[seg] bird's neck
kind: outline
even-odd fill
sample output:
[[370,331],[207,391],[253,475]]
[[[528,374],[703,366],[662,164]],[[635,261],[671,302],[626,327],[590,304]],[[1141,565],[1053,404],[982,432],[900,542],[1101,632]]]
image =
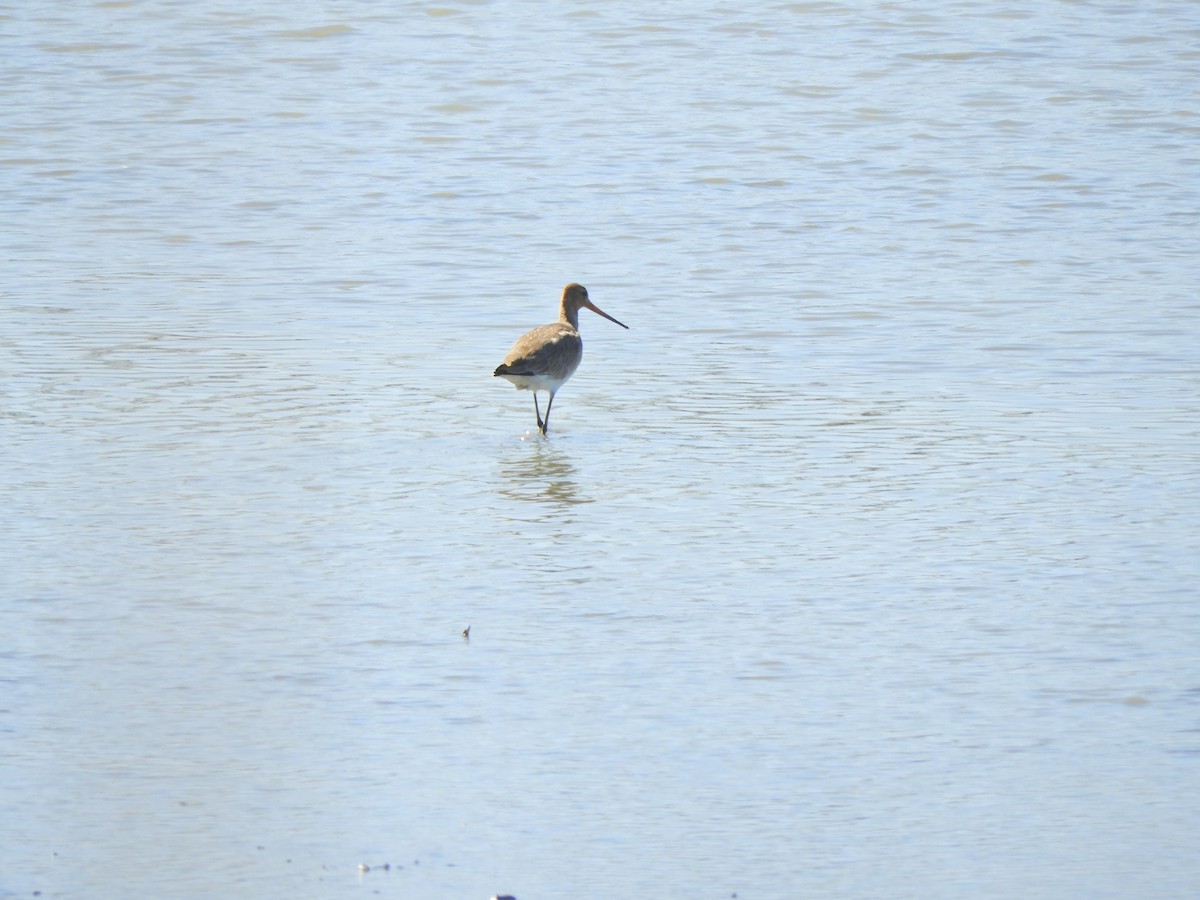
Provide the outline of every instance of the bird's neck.
[[564,305],[560,310],[559,321],[568,325],[573,329],[578,331],[578,317],[579,313],[578,309],[569,307]]

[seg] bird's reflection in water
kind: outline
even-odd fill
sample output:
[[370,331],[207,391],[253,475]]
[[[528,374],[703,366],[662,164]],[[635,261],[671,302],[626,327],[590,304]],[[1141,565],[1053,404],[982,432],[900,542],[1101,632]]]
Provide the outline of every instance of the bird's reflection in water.
[[502,462],[500,471],[501,479],[500,494],[519,501],[547,504],[564,510],[576,505],[593,502],[589,498],[582,496],[577,482],[575,469],[566,453],[538,441],[531,447],[527,444],[521,448],[522,452]]

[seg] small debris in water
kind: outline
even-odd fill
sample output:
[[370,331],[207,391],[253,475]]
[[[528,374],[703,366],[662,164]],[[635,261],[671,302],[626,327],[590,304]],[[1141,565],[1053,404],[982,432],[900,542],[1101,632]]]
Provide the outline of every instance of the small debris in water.
[[515,896],[505,894],[503,895],[494,895],[490,900],[516,900]]
[[[391,862],[386,862],[382,864],[377,864],[373,867],[377,870],[386,871],[390,871],[392,867]],[[362,873],[366,873],[372,871],[372,866],[365,863],[360,863],[357,868]],[[400,865],[395,866],[398,870],[404,867]]]
[[471,626],[469,625],[463,630],[462,635],[464,639],[469,641],[470,637]]

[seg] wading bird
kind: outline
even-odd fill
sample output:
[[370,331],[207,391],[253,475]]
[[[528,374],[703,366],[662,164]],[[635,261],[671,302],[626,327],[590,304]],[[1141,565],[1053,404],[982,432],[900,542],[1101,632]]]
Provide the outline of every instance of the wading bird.
[[[516,388],[533,392],[538,427],[543,435],[547,433],[551,407],[556,393],[578,368],[583,350],[578,321],[579,308],[586,308],[627,329],[628,327],[590,302],[586,288],[576,282],[565,286],[563,290],[558,321],[531,330],[516,341],[500,366],[495,369],[494,375],[509,380]],[[549,396],[545,418],[541,415],[537,399],[537,391],[547,391]]]

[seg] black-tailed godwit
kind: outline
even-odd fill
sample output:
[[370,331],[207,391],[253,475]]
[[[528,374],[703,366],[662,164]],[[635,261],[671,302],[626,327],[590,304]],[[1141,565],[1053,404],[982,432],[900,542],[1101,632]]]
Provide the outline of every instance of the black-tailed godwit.
[[[514,384],[516,388],[533,392],[538,428],[544,436],[547,432],[551,407],[556,393],[578,368],[582,357],[583,347],[579,330],[578,315],[580,308],[586,308],[627,329],[628,327],[590,302],[586,288],[577,283],[570,283],[563,288],[558,321],[531,330],[516,341],[500,366],[495,369],[494,376],[502,377]],[[545,419],[541,415],[536,392],[545,390],[549,395]]]

